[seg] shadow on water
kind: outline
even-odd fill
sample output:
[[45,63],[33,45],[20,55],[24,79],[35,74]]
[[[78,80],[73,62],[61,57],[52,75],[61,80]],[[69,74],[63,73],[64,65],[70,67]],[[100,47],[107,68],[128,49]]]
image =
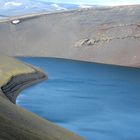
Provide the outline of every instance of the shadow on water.
[[140,69],[115,66],[99,64],[76,61],[60,59],[48,58],[19,58],[19,59],[41,68],[48,74],[49,79],[39,84],[33,86],[23,91],[21,95],[18,98],[17,103],[21,106],[51,121],[76,133],[84,137],[88,140],[135,140],[140,139],[140,73]]

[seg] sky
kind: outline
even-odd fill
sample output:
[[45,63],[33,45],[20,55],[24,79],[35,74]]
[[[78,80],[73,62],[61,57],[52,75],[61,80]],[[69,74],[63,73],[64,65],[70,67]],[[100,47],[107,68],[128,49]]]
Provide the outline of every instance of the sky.
[[86,4],[101,5],[108,5],[112,6],[119,5],[127,5],[136,4],[140,4],[140,0],[39,0],[42,1],[50,2],[59,3],[64,3],[79,4]]

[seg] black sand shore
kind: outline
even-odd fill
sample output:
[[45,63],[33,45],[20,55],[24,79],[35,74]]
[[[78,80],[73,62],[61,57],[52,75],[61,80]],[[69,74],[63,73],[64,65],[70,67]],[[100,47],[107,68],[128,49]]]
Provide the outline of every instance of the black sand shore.
[[82,140],[82,138],[62,128],[57,126],[52,123],[33,114],[21,108],[14,104],[18,95],[20,91],[26,87],[41,81],[48,78],[47,77],[41,70],[31,67],[12,58],[6,56],[2,54],[0,54],[0,79],[1,77],[0,84],[1,89],[0,92],[0,139],[5,140]]

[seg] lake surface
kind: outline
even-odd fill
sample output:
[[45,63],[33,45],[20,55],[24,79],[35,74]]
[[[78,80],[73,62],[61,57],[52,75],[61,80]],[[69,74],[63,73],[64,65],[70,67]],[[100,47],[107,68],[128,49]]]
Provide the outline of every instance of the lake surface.
[[84,137],[88,140],[140,140],[140,69],[123,67],[107,65],[91,63],[76,61],[60,59],[46,58],[18,58],[42,69],[48,74],[49,79],[43,82],[24,90],[19,96],[17,100],[17,104],[37,114],[42,117],[74,132]]

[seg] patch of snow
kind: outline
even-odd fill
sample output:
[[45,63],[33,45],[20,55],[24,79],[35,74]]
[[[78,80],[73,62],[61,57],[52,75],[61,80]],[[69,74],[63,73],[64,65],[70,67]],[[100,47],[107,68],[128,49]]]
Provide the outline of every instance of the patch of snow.
[[94,6],[90,5],[81,4],[80,6],[79,4],[79,8],[92,8]]
[[19,2],[10,1],[8,2],[7,2],[3,5],[6,6],[21,6],[23,4]]
[[50,5],[54,7],[58,10],[68,10],[66,8],[62,7],[57,4],[53,3],[55,4],[52,4]]
[[13,20],[12,23],[13,24],[19,24],[20,22],[20,20],[18,18],[17,20]]

